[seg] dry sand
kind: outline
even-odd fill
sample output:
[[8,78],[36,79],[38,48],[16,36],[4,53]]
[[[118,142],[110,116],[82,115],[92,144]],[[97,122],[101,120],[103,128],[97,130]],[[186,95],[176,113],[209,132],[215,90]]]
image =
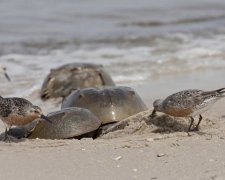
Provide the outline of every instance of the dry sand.
[[[27,140],[17,143],[8,143],[0,142],[0,179],[9,180],[16,180],[35,179],[48,180],[52,179],[56,180],[69,179],[119,179],[123,180],[128,179],[152,179],[163,180],[212,179],[225,179],[225,122],[225,100],[221,100],[211,109],[203,115],[204,119],[202,122],[200,132],[196,133],[192,132],[189,137],[186,132],[189,121],[181,118],[176,119],[160,114],[156,119],[150,120],[148,118],[150,111],[140,113],[129,118],[128,125],[125,129],[107,134],[96,140],[89,139],[75,140]],[[0,130],[4,131],[2,124]]]

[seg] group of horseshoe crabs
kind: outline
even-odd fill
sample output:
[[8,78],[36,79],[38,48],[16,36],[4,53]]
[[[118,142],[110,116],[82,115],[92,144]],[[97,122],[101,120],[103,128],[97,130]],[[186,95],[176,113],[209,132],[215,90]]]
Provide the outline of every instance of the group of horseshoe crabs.
[[84,63],[74,63],[72,64],[68,64],[52,70],[43,83],[41,91],[41,97],[44,101],[50,98],[62,97],[64,98],[62,103],[61,110],[48,114],[48,118],[53,122],[51,124],[40,121],[36,121],[24,127],[11,129],[10,134],[15,137],[20,138],[25,137],[32,138],[55,139],[60,139],[90,137],[95,138],[101,134],[102,129],[106,129],[118,122],[130,116],[146,110],[148,109],[138,94],[130,87],[116,86],[109,74],[104,69],[101,65],[97,65]]

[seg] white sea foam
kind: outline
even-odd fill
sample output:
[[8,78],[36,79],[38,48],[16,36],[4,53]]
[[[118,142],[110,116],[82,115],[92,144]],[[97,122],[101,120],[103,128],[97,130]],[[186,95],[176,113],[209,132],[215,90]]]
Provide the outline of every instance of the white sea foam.
[[[111,74],[115,82],[120,85],[135,82],[143,82],[147,80],[161,78],[171,75],[186,73],[190,73],[201,70],[202,71],[224,69],[225,67],[225,46],[223,42],[225,38],[225,35],[221,34],[207,37],[196,37],[192,35],[184,34],[179,34],[171,36],[163,36],[156,39],[154,45],[121,47],[115,45],[107,46],[82,46],[79,48],[73,50],[64,48],[62,49],[56,49],[44,54],[8,54],[0,56],[0,62],[6,65],[14,83],[12,85],[8,83],[1,76],[1,81],[6,82],[0,86],[3,94],[29,94],[38,89],[51,68],[54,68],[67,63],[78,62],[87,62],[103,64],[108,72]],[[14,87],[9,89],[10,85]]]

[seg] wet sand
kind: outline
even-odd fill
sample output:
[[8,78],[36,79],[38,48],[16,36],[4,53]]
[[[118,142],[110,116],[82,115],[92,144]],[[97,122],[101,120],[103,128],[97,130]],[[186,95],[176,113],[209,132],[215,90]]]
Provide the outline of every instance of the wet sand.
[[[54,179],[56,180],[67,179],[152,179],[169,180],[180,179],[184,180],[189,179],[225,179],[225,159],[224,155],[225,149],[225,135],[224,131],[225,127],[225,114],[224,107],[225,99],[219,101],[207,112],[203,114],[204,119],[201,124],[201,130],[196,133],[192,132],[189,137],[186,132],[189,122],[188,120],[181,118],[172,118],[159,113],[157,118],[153,120],[148,119],[148,116],[151,112],[152,108],[151,106],[153,97],[146,93],[147,89],[142,89],[141,94],[150,110],[128,118],[129,124],[125,129],[107,134],[95,140],[90,139],[74,140],[27,140],[17,143],[8,143],[0,142],[0,159],[1,163],[0,168],[1,179],[41,179],[45,180]],[[0,131],[4,131],[2,123]]]

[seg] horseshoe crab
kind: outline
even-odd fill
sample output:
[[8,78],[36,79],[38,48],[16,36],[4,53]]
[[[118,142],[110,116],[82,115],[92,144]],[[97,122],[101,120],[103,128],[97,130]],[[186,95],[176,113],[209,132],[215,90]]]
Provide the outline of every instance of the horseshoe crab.
[[77,138],[79,139],[83,137],[94,137],[97,132],[97,131],[101,124],[101,121],[92,113],[88,110],[83,108],[71,107],[73,108],[65,108],[65,109],[48,114],[48,118],[53,122],[51,123],[46,123],[43,121],[39,121],[33,122],[30,124],[26,126],[13,128],[8,132],[9,135],[15,138],[23,138],[27,137],[32,139],[36,138],[45,139],[58,139]]
[[48,117],[52,122],[52,124],[48,124],[42,121],[40,121],[38,125],[37,125],[32,133],[29,137],[30,138],[52,139],[60,139],[75,138],[86,137],[86,134],[89,138],[90,134],[90,133],[94,133],[100,126],[101,125],[101,121],[92,113],[88,110],[83,108],[79,108],[75,107],[77,108],[66,108],[62,110],[54,112],[49,114]]
[[125,118],[135,114],[139,112],[147,110],[147,107],[139,96],[132,88],[126,87],[114,87],[92,88],[86,88],[79,90],[74,91],[67,97],[63,101],[62,105],[62,109],[70,107],[79,107],[88,109],[96,115],[102,122],[102,124],[106,124],[119,121]]
[[70,94],[71,91],[74,90],[87,87],[92,87],[111,86],[115,86],[115,85],[112,79],[108,73],[104,70],[103,66],[98,64],[80,63],[74,63],[70,64],[67,64],[62,66],[55,69],[52,69],[50,73],[46,78],[43,83],[41,90],[41,97],[44,101],[50,98],[63,97],[65,97]]

